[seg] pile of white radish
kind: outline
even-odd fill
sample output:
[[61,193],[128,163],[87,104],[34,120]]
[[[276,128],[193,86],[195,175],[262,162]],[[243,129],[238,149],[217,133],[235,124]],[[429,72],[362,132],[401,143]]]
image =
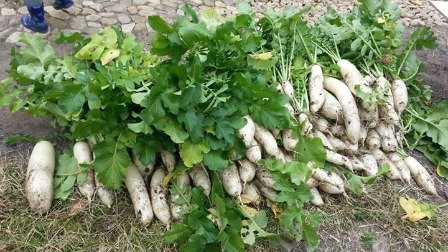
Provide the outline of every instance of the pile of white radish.
[[[363,76],[351,62],[339,59],[338,64],[342,78],[326,77],[319,65],[312,65],[308,85],[309,111],[296,111],[289,102],[286,107],[294,119],[302,125],[302,133],[310,137],[320,138],[326,150],[326,161],[336,167],[344,167],[349,170],[362,176],[372,176],[378,173],[380,165],[388,165],[390,169],[386,177],[411,184],[412,177],[418,186],[429,193],[437,195],[435,184],[427,170],[413,157],[403,155],[404,151],[400,150],[402,135],[399,126],[400,115],[406,107],[408,100],[406,86],[402,80],[394,80],[391,85],[385,77]],[[175,170],[177,158],[174,153],[164,151],[160,153],[161,166],[156,167],[155,163],[144,165],[139,161],[139,157],[133,153],[124,183],[130,196],[136,216],[142,224],[147,225],[151,222],[154,216],[168,227],[171,221],[182,219],[188,207],[183,194],[194,186],[200,187],[206,196],[210,196],[211,186],[209,171],[203,164],[198,164],[179,174]],[[276,181],[267,167],[260,167],[258,163],[263,158],[274,158],[282,162],[292,162],[295,149],[301,143],[295,138],[292,129],[270,131],[257,124],[247,114],[245,126],[238,131],[246,147],[246,158],[232,161],[229,167],[219,173],[225,191],[240,202],[257,206],[265,199],[274,201],[278,193],[275,189]],[[37,143],[31,155],[27,172],[25,192],[32,211],[41,214],[48,212],[51,206],[53,191],[52,183],[55,166],[55,158],[54,149],[51,143],[44,141]],[[86,180],[78,186],[80,193],[91,203],[96,193],[103,203],[110,207],[113,201],[111,193],[99,182],[95,173],[89,165],[93,162],[92,146],[85,142],[77,142],[72,149],[79,166],[88,167]],[[345,194],[346,187],[344,175],[336,168],[331,171],[321,168],[315,168],[307,182],[313,197],[312,204],[319,206],[325,204],[320,193],[335,194]],[[384,101],[380,105],[363,102],[356,94],[358,89],[366,94],[383,92]],[[291,82],[282,82],[276,88],[293,99],[295,91]]]

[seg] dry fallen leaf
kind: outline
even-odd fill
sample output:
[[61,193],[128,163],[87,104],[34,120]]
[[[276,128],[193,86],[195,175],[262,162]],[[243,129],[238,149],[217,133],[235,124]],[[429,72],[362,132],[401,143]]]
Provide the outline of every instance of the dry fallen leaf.
[[271,207],[271,209],[274,215],[274,217],[278,219],[281,214],[283,211],[283,209],[277,204],[272,204]]
[[413,222],[415,222],[425,218],[431,219],[432,216],[439,211],[439,207],[436,205],[428,203],[421,203],[414,199],[407,199],[403,197],[399,197],[399,203],[406,213],[407,214],[401,218],[403,219],[407,219]]
[[241,207],[242,210],[244,214],[245,215],[249,217],[253,217],[257,214],[258,210],[254,208],[250,207],[246,205],[242,204]]

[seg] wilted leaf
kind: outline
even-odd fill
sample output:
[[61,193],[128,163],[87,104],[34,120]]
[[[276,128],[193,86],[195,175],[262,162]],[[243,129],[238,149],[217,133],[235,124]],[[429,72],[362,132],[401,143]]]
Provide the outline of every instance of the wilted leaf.
[[436,205],[428,203],[421,203],[414,199],[405,199],[404,197],[400,197],[399,202],[401,206],[407,214],[401,218],[403,219],[407,219],[413,222],[415,222],[425,218],[431,219],[433,215],[437,213],[439,211],[439,207]]

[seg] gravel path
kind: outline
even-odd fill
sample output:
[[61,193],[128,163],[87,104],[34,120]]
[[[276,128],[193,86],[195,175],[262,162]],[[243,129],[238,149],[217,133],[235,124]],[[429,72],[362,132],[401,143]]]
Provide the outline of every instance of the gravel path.
[[[45,11],[51,30],[46,36],[52,37],[62,31],[74,32],[78,31],[88,35],[94,33],[103,27],[113,25],[121,26],[124,31],[136,34],[140,39],[147,38],[150,33],[146,24],[146,16],[151,15],[159,15],[173,21],[180,11],[183,4],[189,4],[199,10],[211,7],[215,8],[221,15],[232,15],[236,10],[237,1],[233,0],[212,1],[208,0],[191,0],[183,1],[173,0],[169,1],[157,0],[123,0],[75,1],[75,5],[66,12],[58,11],[51,7],[52,1],[45,0]],[[264,0],[252,1],[251,4],[257,13],[262,13],[269,8],[280,10],[292,6],[300,9],[306,6],[313,6],[312,10],[307,17],[310,21],[316,22],[325,12],[327,6],[331,6],[341,12],[351,10],[357,1],[341,0],[304,0],[300,1],[288,0],[276,0],[270,1]],[[417,26],[426,25],[431,27],[440,26],[448,27],[448,22],[425,0],[399,0],[398,2],[402,7],[403,23],[407,26]],[[0,40],[9,43],[16,43],[21,32],[30,32],[20,25],[19,17],[27,12],[26,8],[20,2],[0,0]]]

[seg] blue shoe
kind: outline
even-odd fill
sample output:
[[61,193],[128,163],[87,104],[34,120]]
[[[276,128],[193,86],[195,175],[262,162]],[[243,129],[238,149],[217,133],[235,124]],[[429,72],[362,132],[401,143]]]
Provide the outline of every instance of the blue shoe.
[[70,8],[74,4],[72,0],[55,0],[54,4],[53,5],[54,9],[58,10]]
[[30,15],[23,15],[21,18],[21,22],[23,26],[33,31],[41,33],[45,33],[48,32],[48,25],[45,19],[44,13],[44,9],[43,4],[41,6],[35,7],[31,7],[27,6],[28,11]]

